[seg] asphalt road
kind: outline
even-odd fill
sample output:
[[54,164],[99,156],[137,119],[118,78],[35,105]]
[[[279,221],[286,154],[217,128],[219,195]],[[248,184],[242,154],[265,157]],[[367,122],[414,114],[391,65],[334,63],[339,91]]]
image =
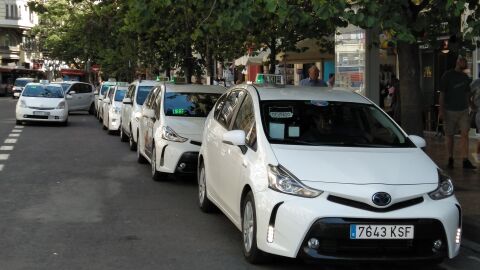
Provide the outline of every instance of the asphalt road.
[[[385,266],[376,265],[362,266],[354,265],[342,266],[308,265],[295,259],[276,258],[269,264],[261,266],[251,266],[242,258],[240,233],[223,214],[204,214],[198,210],[196,199],[197,191],[195,178],[173,178],[169,181],[158,183],[151,180],[149,166],[137,164],[135,155],[117,136],[107,135],[95,118],[83,113],[70,115],[69,126],[34,124],[16,128],[14,116],[15,102],[10,98],[0,98],[0,146],[12,146],[0,151],[0,270],[35,269],[116,269],[279,269],[385,269]],[[480,269],[480,249],[463,248],[460,256],[443,264],[435,269]],[[397,269],[406,269],[403,265]]]

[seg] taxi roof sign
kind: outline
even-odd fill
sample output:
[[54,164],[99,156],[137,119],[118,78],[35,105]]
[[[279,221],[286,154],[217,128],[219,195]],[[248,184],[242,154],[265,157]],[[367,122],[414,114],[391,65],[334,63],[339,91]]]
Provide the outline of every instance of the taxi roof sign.
[[184,77],[173,77],[171,81],[169,82],[176,84],[185,84],[186,82],[186,78]]
[[259,85],[272,86],[283,86],[286,84],[282,75],[272,74],[264,74],[260,73],[256,75],[255,84]]

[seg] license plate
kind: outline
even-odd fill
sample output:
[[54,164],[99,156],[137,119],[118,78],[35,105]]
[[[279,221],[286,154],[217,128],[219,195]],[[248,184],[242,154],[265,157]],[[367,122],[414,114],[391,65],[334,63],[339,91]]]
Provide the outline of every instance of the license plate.
[[350,224],[350,239],[414,239],[414,225],[364,225]]
[[12,95],[14,95],[14,97],[19,97],[20,95],[20,93],[16,92]]
[[34,115],[45,116],[49,116],[50,114],[49,112],[39,111],[34,111],[33,113]]

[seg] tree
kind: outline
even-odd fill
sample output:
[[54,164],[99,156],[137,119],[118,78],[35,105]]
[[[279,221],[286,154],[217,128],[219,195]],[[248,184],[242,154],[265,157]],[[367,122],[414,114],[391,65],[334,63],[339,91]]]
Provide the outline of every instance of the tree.
[[[418,42],[428,43],[435,48],[438,36],[447,34],[455,41],[459,49],[473,46],[473,37],[478,37],[480,33],[480,24],[478,20],[480,13],[479,2],[475,0],[371,0],[357,0],[353,1],[345,0],[334,1],[316,0],[314,4],[314,9],[319,16],[324,19],[331,17],[341,17],[353,24],[368,29],[386,30],[394,32],[397,40],[397,49],[399,58],[401,99],[402,125],[408,133],[421,134],[423,130],[422,115],[422,100],[419,82],[420,71]],[[460,24],[463,13],[469,25],[469,29],[465,34],[461,33]],[[445,24],[449,27],[438,27]]]

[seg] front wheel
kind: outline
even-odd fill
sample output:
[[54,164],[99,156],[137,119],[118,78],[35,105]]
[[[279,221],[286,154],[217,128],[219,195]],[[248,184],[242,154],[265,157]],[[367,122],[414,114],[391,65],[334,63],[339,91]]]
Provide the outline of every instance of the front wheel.
[[198,177],[198,192],[199,206],[202,211],[206,213],[208,213],[212,212],[215,208],[214,204],[208,199],[207,194],[206,177],[204,164],[202,163],[200,166]]
[[24,123],[20,120],[16,120],[16,125],[21,125]]
[[146,158],[142,155],[140,151],[140,148],[141,147],[137,146],[137,162],[141,164],[143,164],[147,163],[147,162]]
[[131,151],[135,151],[137,148],[137,144],[134,140],[132,130],[130,127],[129,145],[129,147]]
[[242,228],[243,252],[245,257],[249,262],[253,264],[257,264],[265,262],[267,258],[267,254],[260,250],[257,246],[257,241],[256,237],[257,229],[256,217],[255,202],[253,194],[250,190],[243,200],[242,209]]
[[157,162],[156,159],[156,149],[154,148],[152,153],[151,162],[151,169],[152,179],[155,181],[163,181],[167,179],[168,175],[168,174],[158,171],[156,167]]
[[122,126],[122,124],[120,124],[119,133],[120,131],[120,138],[121,142],[127,142],[129,138],[128,137],[124,132]]

